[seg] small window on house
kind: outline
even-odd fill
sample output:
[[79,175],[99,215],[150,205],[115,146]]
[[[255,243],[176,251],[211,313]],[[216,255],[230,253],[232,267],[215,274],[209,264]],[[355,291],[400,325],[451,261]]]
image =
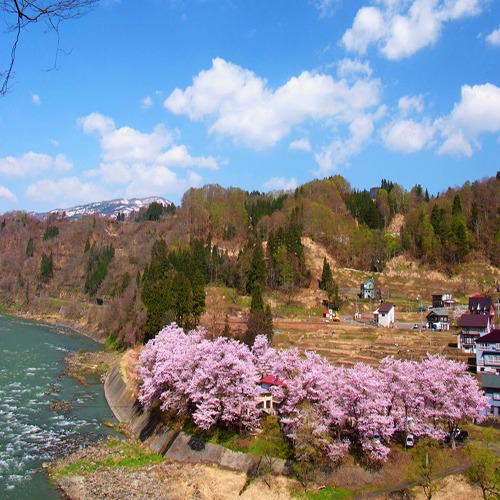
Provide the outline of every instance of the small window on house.
[[497,392],[493,393],[493,400],[498,401],[500,401],[500,392]]

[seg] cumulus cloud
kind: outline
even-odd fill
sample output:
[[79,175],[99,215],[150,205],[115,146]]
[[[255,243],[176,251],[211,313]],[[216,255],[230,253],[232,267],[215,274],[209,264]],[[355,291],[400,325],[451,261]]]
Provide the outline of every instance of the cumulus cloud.
[[289,149],[293,150],[297,150],[301,151],[310,152],[312,148],[310,143],[309,140],[305,139],[306,138],[301,138],[301,139],[293,141],[289,144]]
[[32,94],[32,101],[34,104],[39,105],[41,104],[41,100],[38,94]]
[[127,187],[126,192],[126,196],[131,197],[143,197],[153,195],[161,195],[165,193],[181,193],[192,187],[200,187],[202,180],[200,175],[194,172],[188,172],[187,178],[179,178],[176,173],[164,166],[159,166],[147,167],[143,165],[135,165],[132,169],[131,175],[132,181]]
[[195,157],[190,155],[186,146],[174,144],[174,138],[171,132],[166,129],[164,125],[157,125],[151,133],[144,133],[127,126],[116,128],[112,119],[93,112],[86,117],[80,119],[79,123],[85,133],[98,132],[101,136],[101,155],[106,172],[105,177],[109,179],[109,171],[116,165],[121,174],[125,175],[125,170],[130,168],[135,164],[177,167],[209,168],[214,170],[218,168],[216,159],[210,156]]
[[368,61],[361,61],[356,59],[345,58],[338,63],[338,74],[340,78],[359,77],[357,76],[361,75],[371,76],[372,70]]
[[55,160],[50,156],[43,154],[35,153],[31,151],[17,158],[10,156],[0,159],[0,174],[1,174],[7,177],[35,177],[41,173],[48,170],[56,164],[56,162],[61,163],[63,159]]
[[419,151],[425,147],[434,136],[434,128],[426,121],[422,122],[418,122],[411,120],[400,120],[393,123],[384,129],[382,133],[383,141],[385,145],[389,150],[407,153],[413,153]]
[[319,166],[319,173],[325,175],[336,169],[340,165],[347,162],[353,156],[360,153],[363,147],[370,139],[374,130],[373,119],[369,116],[360,116],[351,123],[349,127],[349,137],[344,140],[338,138],[315,155],[315,159]]
[[422,94],[417,96],[404,96],[400,98],[398,103],[398,107],[403,116],[407,116],[414,112],[421,113],[424,109],[424,102]]
[[15,203],[17,202],[17,197],[10,190],[5,187],[1,185],[0,186],[0,198],[2,198]]
[[109,196],[109,193],[105,193],[99,185],[94,183],[87,183],[83,182],[76,177],[67,177],[56,180],[46,179],[30,184],[26,190],[26,196],[38,202],[47,203],[59,203],[66,206],[72,205],[76,203],[87,203],[93,201],[105,199]]
[[482,85],[463,85],[461,91],[461,100],[454,107],[450,115],[436,120],[435,126],[439,130],[444,141],[438,153],[462,156],[471,156],[474,148],[479,146],[479,135],[486,133],[500,133],[500,88],[490,83]]
[[342,43],[347,50],[365,54],[369,46],[375,45],[386,58],[395,60],[410,56],[419,50],[436,42],[440,35],[444,24],[459,19],[475,15],[481,12],[484,0],[372,0],[372,6],[363,7],[357,12],[352,25],[344,34],[342,38]]
[[486,41],[492,45],[496,46],[500,46],[500,28],[495,30],[486,37]]
[[381,88],[379,80],[373,79],[358,79],[351,85],[345,79],[337,80],[327,75],[315,74],[305,71],[275,90],[269,88],[266,81],[248,70],[217,57],[209,70],[201,71],[193,80],[193,85],[183,90],[176,88],[164,102],[165,108],[176,114],[184,114],[193,120],[205,120],[208,124],[210,133],[226,135],[257,149],[273,146],[291,131],[293,127],[308,120],[317,121],[334,121],[348,125],[369,109],[379,103]]
[[270,191],[291,191],[295,190],[297,186],[297,182],[295,178],[291,178],[288,180],[284,177],[275,177],[270,179],[262,185],[262,189]]

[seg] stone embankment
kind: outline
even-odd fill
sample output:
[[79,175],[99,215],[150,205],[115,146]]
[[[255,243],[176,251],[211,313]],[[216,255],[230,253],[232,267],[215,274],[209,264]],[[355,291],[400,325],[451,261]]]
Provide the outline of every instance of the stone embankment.
[[[156,413],[149,411],[143,411],[137,397],[127,386],[121,376],[118,363],[110,371],[105,381],[104,388],[105,396],[109,406],[117,419],[121,422],[127,423],[131,433],[148,445],[150,449],[168,459],[182,462],[214,464],[237,471],[247,472],[258,463],[261,457],[250,454],[232,451],[219,445],[208,443],[182,432],[172,430],[164,424]],[[282,473],[286,463],[281,460],[277,460],[274,466],[277,473]]]

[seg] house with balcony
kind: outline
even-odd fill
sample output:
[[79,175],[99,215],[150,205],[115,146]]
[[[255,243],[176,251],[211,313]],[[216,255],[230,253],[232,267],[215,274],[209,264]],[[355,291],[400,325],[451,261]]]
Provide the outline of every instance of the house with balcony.
[[449,315],[442,309],[437,309],[432,311],[426,316],[427,320],[428,328],[435,330],[449,330]]
[[476,342],[482,337],[490,333],[492,324],[488,315],[476,314],[465,314],[461,316],[459,324],[461,331],[458,335],[457,340],[457,347],[465,352],[473,353],[476,352]]
[[452,298],[452,294],[448,292],[433,292],[432,295],[432,300],[433,308],[451,308],[454,306],[454,302]]
[[377,326],[389,328],[394,326],[395,318],[395,304],[391,302],[383,302],[380,306],[374,313],[374,321]]
[[500,374],[500,330],[492,330],[491,332],[481,337],[476,340],[476,358],[477,372],[480,373]]
[[489,400],[489,408],[486,408],[483,414],[487,416],[496,417],[500,417],[500,376],[488,373],[484,373],[482,381],[482,388]]

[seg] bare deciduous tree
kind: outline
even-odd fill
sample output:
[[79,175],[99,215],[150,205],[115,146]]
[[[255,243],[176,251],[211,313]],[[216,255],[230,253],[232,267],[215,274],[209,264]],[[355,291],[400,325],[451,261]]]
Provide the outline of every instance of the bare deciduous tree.
[[10,62],[5,70],[0,70],[0,96],[7,92],[9,81],[12,75],[16,55],[16,51],[20,38],[21,32],[29,26],[40,22],[44,22],[48,32],[54,32],[58,37],[59,31],[59,25],[61,21],[65,20],[78,18],[86,14],[99,0],[61,0],[57,1],[49,0],[0,0],[0,10],[8,32],[14,33],[10,57]]

